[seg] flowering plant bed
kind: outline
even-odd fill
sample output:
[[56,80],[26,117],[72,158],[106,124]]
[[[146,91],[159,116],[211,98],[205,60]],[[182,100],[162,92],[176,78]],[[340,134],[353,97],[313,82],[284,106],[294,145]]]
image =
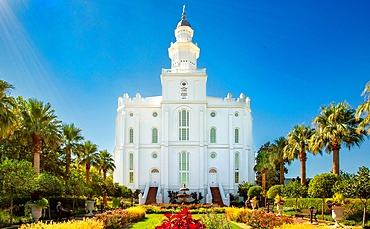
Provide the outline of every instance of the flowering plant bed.
[[131,207],[133,208],[123,209],[119,209],[103,212],[105,213],[95,215],[94,219],[98,220],[103,222],[104,226],[105,229],[115,229],[122,228],[125,224],[138,222],[144,219],[145,217],[145,211],[143,208],[139,207]]
[[165,214],[166,219],[162,220],[162,225],[155,227],[155,229],[163,229],[178,228],[182,228],[199,229],[206,228],[205,224],[202,223],[200,219],[195,219],[193,218],[191,213],[188,208],[183,208],[182,211],[176,214]]

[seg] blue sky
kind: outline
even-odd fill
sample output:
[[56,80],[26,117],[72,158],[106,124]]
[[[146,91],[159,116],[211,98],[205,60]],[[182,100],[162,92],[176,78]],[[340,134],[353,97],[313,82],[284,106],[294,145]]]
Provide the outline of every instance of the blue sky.
[[[67,0],[0,0],[0,78],[14,85],[13,96],[22,95],[26,98],[33,97],[51,104],[62,121],[72,123],[83,129],[82,135],[112,153],[115,143],[115,120],[118,97],[127,92],[133,98],[138,91],[144,97],[161,95],[160,73],[162,68],[171,68],[167,50],[171,42],[175,41],[174,30],[181,17],[182,4],[186,4],[187,17],[195,32],[193,39],[201,49],[198,67],[207,69],[208,78],[207,91],[208,96],[225,97],[229,91],[235,98],[242,92],[250,97],[253,117],[254,147],[257,151],[262,144],[286,135],[295,125],[304,123],[310,125],[314,117],[318,115],[320,106],[346,101],[355,108],[364,101],[361,93],[370,78],[370,1],[210,1],[175,1]],[[340,153],[340,165],[343,170],[353,173],[362,165],[370,167],[370,144],[368,139],[360,147],[349,150],[343,148]],[[307,173],[309,177],[331,170],[332,160],[331,155],[308,156]],[[299,175],[299,161],[295,161],[289,168],[288,178]]]

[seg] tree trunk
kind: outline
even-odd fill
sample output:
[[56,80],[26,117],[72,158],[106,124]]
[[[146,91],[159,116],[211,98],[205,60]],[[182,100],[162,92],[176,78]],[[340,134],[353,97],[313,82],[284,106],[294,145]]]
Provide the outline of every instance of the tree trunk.
[[267,172],[265,168],[262,172],[262,190],[265,191],[266,191],[266,172]]
[[325,197],[322,197],[322,220],[324,220],[324,207],[325,201]]
[[38,176],[40,172],[40,147],[41,149],[40,142],[40,136],[36,134],[33,134],[32,138],[33,142],[34,150],[33,148],[34,158],[34,168],[36,172],[36,176]]
[[67,178],[69,178],[70,170],[71,154],[70,149],[67,149],[66,156],[66,174]]
[[337,175],[339,175],[339,149],[334,149],[333,147],[333,173]]
[[364,228],[366,217],[367,203],[367,199],[365,199],[364,205],[364,209],[363,218],[362,227]]
[[103,179],[105,182],[106,178],[107,170],[105,169],[103,169]]
[[307,158],[306,157],[306,153],[305,151],[301,151],[300,154],[301,170],[301,183],[305,185],[306,185],[306,162]]
[[10,199],[10,226],[14,225],[12,224],[13,222],[13,197],[11,194]]
[[90,165],[88,162],[86,165],[86,183],[89,184],[90,178]]
[[284,176],[284,171],[285,173],[284,168],[284,162],[281,162],[280,165],[280,185],[284,185],[284,179],[285,181]]
[[103,201],[104,207],[107,206],[107,194],[104,194],[103,197]]

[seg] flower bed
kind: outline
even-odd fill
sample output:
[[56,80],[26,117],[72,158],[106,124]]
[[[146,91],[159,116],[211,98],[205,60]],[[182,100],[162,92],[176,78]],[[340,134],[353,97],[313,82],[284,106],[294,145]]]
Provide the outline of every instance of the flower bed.
[[94,218],[95,220],[102,221],[105,229],[117,229],[128,223],[132,223],[142,221],[145,217],[145,209],[144,209],[140,207],[131,207],[133,208],[123,209],[118,209],[107,211],[101,214],[96,215]]

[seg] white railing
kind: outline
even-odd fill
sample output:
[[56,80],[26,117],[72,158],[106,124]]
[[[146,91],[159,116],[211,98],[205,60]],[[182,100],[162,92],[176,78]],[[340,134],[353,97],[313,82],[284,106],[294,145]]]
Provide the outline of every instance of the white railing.
[[212,196],[210,186],[209,184],[207,188],[206,202],[207,204],[211,204],[212,202]]
[[149,181],[146,185],[143,196],[140,192],[139,197],[139,205],[144,205],[146,202],[147,196],[149,191],[150,185]]
[[158,186],[156,197],[156,202],[157,204],[161,204],[163,201],[162,195],[161,192],[161,187],[159,183]]
[[162,69],[162,73],[206,73],[206,68],[192,69],[185,69],[177,68],[175,69]]
[[230,198],[229,194],[225,195],[222,185],[219,183],[219,189],[222,200],[224,205],[229,206],[230,206]]

